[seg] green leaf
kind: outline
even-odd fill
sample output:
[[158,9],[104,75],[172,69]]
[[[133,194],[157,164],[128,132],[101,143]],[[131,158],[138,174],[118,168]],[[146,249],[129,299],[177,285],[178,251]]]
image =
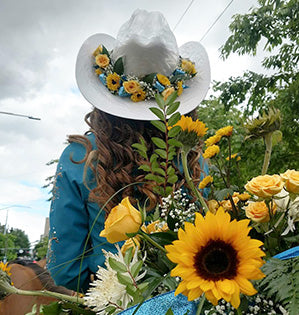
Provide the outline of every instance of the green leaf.
[[173,311],[172,311],[171,307],[170,307],[165,314],[166,315],[174,315]]
[[173,126],[175,124],[180,120],[181,116],[182,115],[178,112],[174,113],[168,120],[168,124],[169,126]]
[[153,163],[157,160],[158,156],[157,154],[152,154],[150,158],[150,163]]
[[176,91],[172,93],[166,100],[165,104],[168,105],[174,102],[174,101],[177,97],[177,91]]
[[102,46],[102,54],[106,54],[109,58],[110,57],[109,53],[105,46],[103,44]]
[[220,201],[224,200],[225,199],[230,195],[233,195],[234,191],[233,189],[229,188],[223,188],[225,189],[215,191],[214,193],[217,200]]
[[160,149],[156,149],[155,152],[156,153],[161,157],[165,159],[167,158],[167,152],[164,150]]
[[161,120],[164,121],[165,119],[164,114],[159,108],[155,107],[150,107],[152,108],[148,108]]
[[175,126],[173,127],[169,130],[168,135],[170,137],[174,137],[180,133],[182,129],[181,128],[180,126]]
[[126,265],[128,266],[130,263],[132,259],[133,255],[133,247],[130,247],[125,253],[124,260]]
[[177,147],[182,147],[182,143],[179,141],[175,139],[169,139],[168,142],[170,145]]
[[165,193],[163,188],[159,186],[155,186],[154,188],[153,186],[153,191],[158,194],[162,196],[164,196]]
[[134,278],[138,275],[139,271],[140,271],[143,264],[143,262],[144,261],[140,260],[138,261],[134,264],[133,265],[131,268],[131,273]]
[[150,172],[150,166],[146,164],[144,164],[138,167],[140,168],[137,169],[140,169],[146,172]]
[[124,72],[124,68],[122,58],[121,56],[120,58],[118,58],[114,65],[113,69],[113,73],[114,72],[121,76]]
[[171,166],[169,166],[167,170],[167,175],[170,176],[175,174],[175,169]]
[[169,176],[167,180],[168,183],[171,184],[175,184],[177,182],[178,178],[178,176],[176,175],[171,175],[173,176]]
[[157,73],[153,73],[149,74],[141,78],[141,81],[143,81],[147,83],[152,84],[154,79],[155,78]]
[[62,305],[60,304],[57,303],[59,302],[55,302],[53,303],[52,303],[48,305],[43,305],[43,314],[46,315],[56,315],[61,313],[62,309]]
[[118,272],[127,272],[127,267],[122,263],[111,257],[108,258],[110,259],[108,259],[110,267],[114,270]]
[[166,145],[165,141],[160,138],[156,137],[152,137],[151,139],[154,144],[158,147],[162,149],[166,149]]
[[186,78],[188,76],[185,74],[178,74],[174,76],[170,79],[170,80],[171,83],[175,83],[174,82],[182,80]]
[[142,144],[138,143],[134,143],[133,145],[132,143],[132,147],[138,149],[140,151],[146,152],[147,150],[146,146]]
[[156,93],[158,94],[155,94],[155,98],[158,105],[161,109],[164,109],[165,105],[165,102],[162,95],[160,93]]
[[272,146],[274,147],[277,143],[281,142],[282,138],[282,132],[279,130],[275,130],[272,135]]
[[153,168],[152,170],[153,172],[163,176],[167,175],[166,174],[164,170],[158,167],[157,168]]
[[144,290],[148,287],[148,283],[147,282],[143,282],[139,284],[138,285],[139,290],[143,291]]
[[135,296],[137,289],[134,285],[127,285],[126,288],[127,293],[133,297]]
[[166,112],[167,116],[168,116],[174,113],[178,108],[180,104],[180,102],[175,102],[173,103],[167,108]]
[[126,286],[132,284],[133,282],[133,281],[130,277],[118,272],[117,273],[117,277],[119,282],[124,285]]
[[166,127],[164,123],[160,121],[154,120],[152,122],[151,120],[152,126],[153,124],[156,128],[165,133],[166,131]]
[[173,191],[173,188],[169,186],[168,185],[165,189],[165,195],[166,197],[170,195]]

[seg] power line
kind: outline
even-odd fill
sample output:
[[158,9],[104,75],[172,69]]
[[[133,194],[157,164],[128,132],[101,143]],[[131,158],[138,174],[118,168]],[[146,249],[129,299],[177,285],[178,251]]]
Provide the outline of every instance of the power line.
[[177,27],[182,20],[185,15],[195,0],[191,0],[191,1],[186,9],[182,15],[173,29],[173,33]]
[[213,27],[221,17],[228,8],[232,3],[235,0],[231,0],[230,2],[224,9],[216,19],[205,33],[200,40],[200,42],[201,42]]
[[41,118],[37,118],[32,116],[25,115],[13,113],[0,111],[0,114],[5,114],[15,116],[24,117],[34,120],[41,120]]

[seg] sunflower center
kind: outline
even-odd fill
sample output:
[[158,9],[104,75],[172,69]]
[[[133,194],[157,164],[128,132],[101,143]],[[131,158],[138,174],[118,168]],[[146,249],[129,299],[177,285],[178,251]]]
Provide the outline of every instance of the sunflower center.
[[210,240],[206,245],[201,248],[199,252],[195,255],[195,259],[194,266],[199,276],[207,280],[217,281],[223,279],[231,279],[235,277],[237,273],[237,269],[238,261],[237,254],[236,250],[232,246],[232,245],[221,240]]
[[112,79],[112,84],[114,85],[118,83],[116,81]]

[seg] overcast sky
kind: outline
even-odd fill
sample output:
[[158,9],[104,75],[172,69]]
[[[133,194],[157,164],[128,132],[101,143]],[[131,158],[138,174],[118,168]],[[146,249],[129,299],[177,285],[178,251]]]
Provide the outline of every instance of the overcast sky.
[[[179,24],[177,24],[190,1],[167,0],[137,0],[118,1],[86,0],[1,0],[0,5],[0,111],[29,115],[42,119],[37,120],[0,114],[0,209],[9,207],[7,220],[8,226],[23,229],[29,236],[31,242],[38,240],[44,229],[44,223],[49,211],[48,191],[42,188],[47,177],[54,174],[56,167],[45,165],[51,160],[59,157],[65,145],[66,135],[86,132],[87,128],[83,119],[85,114],[92,108],[79,93],[75,81],[74,71],[77,52],[86,38],[95,33],[106,33],[115,37],[121,25],[129,19],[133,11],[138,8],[153,11],[162,11],[172,29],[177,25],[174,31],[179,46],[190,40],[199,41],[226,6],[231,0],[195,0]],[[229,36],[229,25],[234,14],[245,13],[256,4],[256,0],[235,0],[207,35],[202,42],[209,55],[213,80],[225,80],[230,76],[240,75],[245,69],[258,70],[259,57],[254,58],[233,56],[224,62],[219,58],[219,48]],[[7,210],[0,210],[0,223],[5,224]]]

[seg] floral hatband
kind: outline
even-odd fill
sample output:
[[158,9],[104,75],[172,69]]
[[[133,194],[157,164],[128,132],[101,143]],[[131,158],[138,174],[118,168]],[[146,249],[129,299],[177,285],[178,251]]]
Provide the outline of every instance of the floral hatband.
[[122,97],[129,97],[134,102],[138,102],[154,98],[156,93],[162,93],[165,101],[173,92],[177,91],[177,95],[181,95],[184,89],[189,87],[185,85],[185,82],[193,78],[197,74],[194,63],[187,59],[179,58],[179,63],[177,67],[169,77],[159,73],[153,73],[140,77],[132,75],[124,75],[124,68],[122,58],[117,59],[115,62],[111,59],[110,54],[106,48],[101,44],[94,52],[93,54],[95,61],[95,74],[99,77],[100,81],[112,94],[121,96]]

